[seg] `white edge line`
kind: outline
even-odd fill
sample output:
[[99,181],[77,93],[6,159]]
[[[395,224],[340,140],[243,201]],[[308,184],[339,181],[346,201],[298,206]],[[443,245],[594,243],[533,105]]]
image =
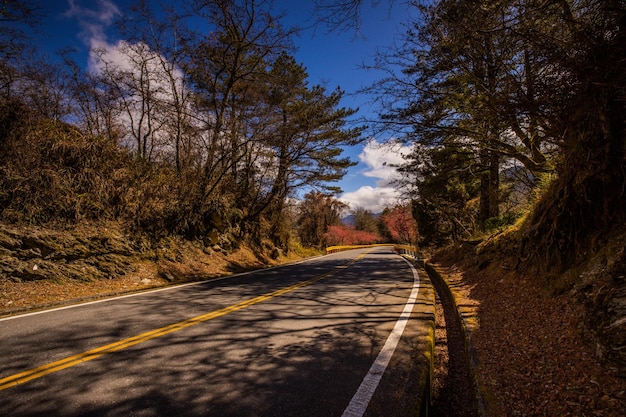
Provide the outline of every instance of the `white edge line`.
[[400,316],[382,348],[361,384],[343,413],[341,417],[362,417],[365,412],[374,393],[377,388],[399,342],[414,307],[419,291],[420,284],[418,274],[415,268],[405,257],[401,258],[410,266],[414,279],[413,289]]

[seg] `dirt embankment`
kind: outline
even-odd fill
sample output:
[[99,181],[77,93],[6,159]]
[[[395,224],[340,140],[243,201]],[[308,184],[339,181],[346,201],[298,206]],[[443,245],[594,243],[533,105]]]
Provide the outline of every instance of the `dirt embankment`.
[[274,256],[275,248],[252,250],[244,245],[237,248],[211,244],[207,246],[201,241],[191,242],[176,238],[169,238],[156,242],[126,235],[116,223],[104,225],[83,225],[67,229],[36,227],[19,227],[0,224],[0,315],[52,306],[84,299],[122,293],[175,283],[206,279],[298,259],[296,254]]

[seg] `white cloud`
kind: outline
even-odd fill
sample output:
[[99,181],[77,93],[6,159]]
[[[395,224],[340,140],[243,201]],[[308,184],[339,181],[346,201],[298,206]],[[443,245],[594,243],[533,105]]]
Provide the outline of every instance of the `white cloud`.
[[392,187],[382,187],[362,186],[356,191],[344,193],[340,198],[340,200],[348,204],[352,210],[358,207],[364,208],[373,213],[379,213],[386,207],[392,206],[397,202],[400,197],[400,195],[398,191]]
[[81,29],[80,38],[89,48],[88,67],[88,71],[94,73],[100,73],[104,66],[103,59],[110,63],[114,64],[123,69],[128,69],[128,58],[123,57],[120,51],[122,43],[113,44],[108,41],[107,30],[114,22],[115,18],[122,15],[120,10],[116,4],[109,0],[98,0],[87,5],[83,4],[78,0],[68,0],[68,8],[64,14],[66,17],[76,19]]
[[130,58],[126,52],[122,52],[128,49],[128,44],[124,41],[119,41],[115,44],[111,44],[105,39],[93,38],[90,42],[90,46],[88,68],[89,72],[96,74],[100,74],[104,71],[106,66],[121,71],[132,71],[133,69]]
[[[136,146],[137,138],[142,137],[149,142],[150,153],[165,152],[171,144],[171,136],[164,121],[180,116],[180,114],[168,111],[175,106],[187,106],[188,100],[183,74],[174,64],[142,42],[131,42],[124,40],[108,40],[107,31],[121,13],[119,8],[110,0],[97,0],[96,2],[79,4],[80,0],[68,0],[69,9],[64,13],[67,17],[76,19],[82,30],[79,36],[89,48],[87,71],[94,75],[99,76],[113,84],[121,87],[124,92],[114,107],[116,126],[123,137],[120,141],[131,147]],[[147,110],[145,103],[148,96],[153,105]],[[150,136],[145,139],[145,132],[150,132]]]
[[360,161],[368,167],[363,173],[365,177],[378,178],[377,185],[381,187],[391,184],[398,174],[396,170],[395,166],[405,162],[403,156],[409,152],[410,148],[397,143],[381,144],[374,140],[372,140],[367,143],[359,157]]
[[381,212],[386,207],[392,206],[401,198],[401,194],[393,185],[394,180],[399,176],[395,166],[404,163],[403,155],[410,153],[410,147],[395,143],[383,144],[379,143],[375,140],[371,140],[366,145],[363,150],[359,155],[359,159],[367,168],[360,173],[364,176],[377,179],[375,188],[369,185],[363,186],[355,191],[344,193],[339,199],[350,205],[351,210],[360,207],[375,213]]

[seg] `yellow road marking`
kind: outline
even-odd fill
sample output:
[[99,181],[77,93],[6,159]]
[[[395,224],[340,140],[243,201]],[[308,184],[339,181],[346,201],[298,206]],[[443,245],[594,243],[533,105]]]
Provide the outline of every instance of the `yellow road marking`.
[[335,270],[302,282],[247,300],[198,316],[144,333],[81,353],[53,362],[0,379],[0,391],[85,362],[93,360],[110,353],[116,352],[121,350],[200,323],[208,321],[232,312],[237,311],[298,289],[316,282],[335,274],[336,270],[349,267],[365,256],[367,252],[358,256],[346,264],[339,267]]

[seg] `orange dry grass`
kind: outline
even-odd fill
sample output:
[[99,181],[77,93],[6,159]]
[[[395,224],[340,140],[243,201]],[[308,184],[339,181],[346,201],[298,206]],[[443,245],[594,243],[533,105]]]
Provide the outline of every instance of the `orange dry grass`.
[[17,282],[5,280],[0,280],[0,315],[6,315],[11,313],[34,309],[40,309],[62,304],[68,301],[78,302],[82,300],[104,297],[163,285],[167,282],[156,274],[156,265],[146,262],[135,264],[136,271],[121,277],[105,280],[81,281],[69,280],[61,282],[47,281],[43,280],[39,281]]

